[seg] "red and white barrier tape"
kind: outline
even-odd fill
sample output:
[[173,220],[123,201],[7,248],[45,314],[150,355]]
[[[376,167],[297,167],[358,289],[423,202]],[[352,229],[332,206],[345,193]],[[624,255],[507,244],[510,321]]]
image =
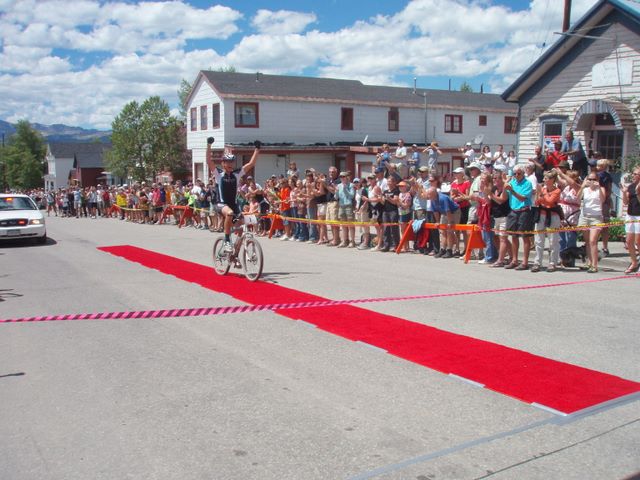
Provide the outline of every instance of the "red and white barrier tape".
[[0,319],[0,323],[16,323],[62,321],[89,320],[114,320],[170,318],[221,315],[244,313],[259,311],[274,311],[288,309],[323,307],[369,303],[429,299],[486,294],[559,287],[595,283],[633,278],[640,278],[639,274],[606,278],[538,285],[533,285],[514,287],[423,295],[342,300],[329,300],[306,302],[217,307],[156,310],[73,314],[40,316],[5,319]]

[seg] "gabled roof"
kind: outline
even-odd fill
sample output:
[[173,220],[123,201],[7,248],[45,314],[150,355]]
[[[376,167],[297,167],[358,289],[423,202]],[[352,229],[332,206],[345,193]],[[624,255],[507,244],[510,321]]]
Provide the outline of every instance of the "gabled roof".
[[63,158],[74,158],[76,150],[77,143],[48,143],[48,149],[51,154],[55,157],[60,159]]
[[74,167],[87,168],[100,168],[104,166],[103,158],[105,151],[111,149],[111,143],[55,143],[53,142],[48,144],[49,150],[55,158],[74,158]]
[[501,97],[508,102],[518,102],[522,95],[563,58],[576,44],[582,40],[584,35],[589,35],[589,30],[600,25],[601,21],[614,11],[619,12],[632,21],[640,25],[640,3],[634,0],[600,0],[582,17],[577,21],[569,31],[564,34],[512,84],[502,93]]
[[196,86],[202,77],[217,93],[222,99],[257,99],[289,101],[306,101],[326,103],[335,103],[423,108],[425,93],[429,108],[442,107],[513,111],[514,107],[505,102],[499,95],[428,89],[416,89],[415,94],[412,88],[364,85],[361,81],[324,78],[271,75],[259,73],[246,73],[201,71],[193,86]]

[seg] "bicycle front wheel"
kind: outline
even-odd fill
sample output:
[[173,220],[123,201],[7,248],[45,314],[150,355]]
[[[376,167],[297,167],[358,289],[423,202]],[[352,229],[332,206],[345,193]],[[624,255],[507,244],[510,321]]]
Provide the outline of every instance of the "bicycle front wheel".
[[215,272],[220,275],[226,275],[230,269],[231,265],[229,259],[229,253],[224,251],[224,238],[219,238],[214,242],[212,256],[213,254],[213,263]]
[[263,267],[263,253],[260,245],[256,239],[252,237],[245,240],[241,254],[243,271],[246,278],[251,281],[256,281],[261,275]]

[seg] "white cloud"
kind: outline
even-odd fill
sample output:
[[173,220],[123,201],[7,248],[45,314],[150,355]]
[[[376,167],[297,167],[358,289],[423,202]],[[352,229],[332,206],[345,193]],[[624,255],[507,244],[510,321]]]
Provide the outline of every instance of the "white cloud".
[[53,48],[75,49],[88,52],[97,51],[114,51],[120,53],[151,51],[157,52],[184,46],[186,41],[192,39],[225,39],[239,31],[237,23],[242,17],[241,13],[228,7],[218,5],[205,9],[196,8],[182,1],[129,3],[113,2],[102,4],[86,0],[73,3],[73,9],[66,0],[25,0],[6,7],[8,12],[0,18],[2,41],[4,45],[48,45]]
[[[71,9],[67,0],[0,0],[0,117],[9,120],[24,118],[43,123],[62,123],[109,128],[113,119],[127,102],[159,94],[175,108],[180,79],[193,81],[200,69],[234,66],[237,70],[284,74],[300,74],[306,71],[316,71],[318,76],[357,79],[369,84],[399,84],[399,75],[472,77],[482,74],[490,76],[489,84],[492,91],[501,91],[520,75],[557,37],[552,32],[559,30],[562,16],[560,1],[532,0],[528,9],[516,11],[487,0],[410,0],[402,10],[390,15],[375,15],[376,3],[370,5],[372,15],[335,31],[321,31],[316,13],[259,10],[245,24],[249,29],[230,46],[220,41],[235,38],[244,18],[241,12],[222,5],[199,9],[183,1],[151,2],[77,0]],[[580,18],[596,0],[573,0],[573,19]],[[195,40],[201,47],[187,51]],[[98,51],[100,60],[93,60]]]
[[235,24],[243,16],[231,8],[217,5],[204,10],[195,8],[180,1],[172,1],[168,2],[145,2],[137,4],[115,3],[106,4],[102,10],[102,22],[114,22],[126,30],[140,31],[145,37],[151,37],[165,35],[177,35],[189,38],[210,38],[217,39],[226,38],[239,30]]
[[252,20],[252,25],[257,29],[259,33],[270,35],[283,35],[303,32],[310,24],[316,22],[317,18],[314,13],[302,13],[282,10],[274,12],[269,10],[260,9]]
[[43,59],[50,55],[52,49],[45,47],[39,47],[27,46],[29,47],[8,45],[4,47],[0,53],[0,72],[25,72],[30,71]]
[[319,54],[304,36],[298,35],[279,35],[275,36],[263,35],[246,36],[226,57],[227,62],[238,69],[247,70],[259,70],[265,73],[299,72],[305,66],[316,64]]

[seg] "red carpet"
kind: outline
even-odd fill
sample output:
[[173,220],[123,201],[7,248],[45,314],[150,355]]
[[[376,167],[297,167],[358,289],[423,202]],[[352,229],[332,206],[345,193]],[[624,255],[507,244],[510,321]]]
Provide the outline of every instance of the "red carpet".
[[[485,387],[528,403],[535,403],[568,414],[626,395],[640,391],[640,384],[608,374],[557,361],[493,343],[437,329],[432,327],[348,305],[325,307],[276,310],[281,316],[307,321],[326,331],[354,341],[358,340],[383,349],[396,356],[447,374],[451,373],[485,385]],[[236,275],[219,276],[209,267],[131,246],[100,247],[100,249],[186,281],[195,283],[214,291],[228,294],[241,301],[251,304],[271,304],[326,300],[321,297],[265,282],[251,283]]]

